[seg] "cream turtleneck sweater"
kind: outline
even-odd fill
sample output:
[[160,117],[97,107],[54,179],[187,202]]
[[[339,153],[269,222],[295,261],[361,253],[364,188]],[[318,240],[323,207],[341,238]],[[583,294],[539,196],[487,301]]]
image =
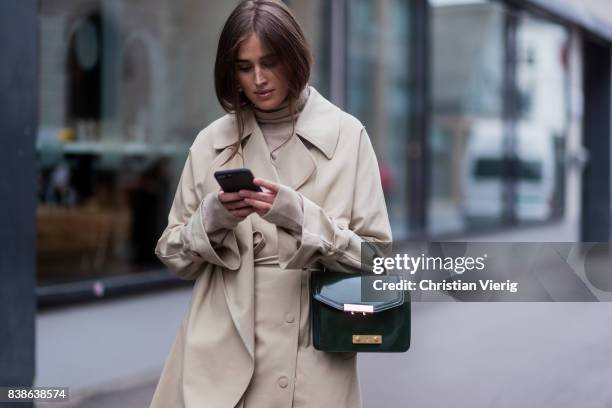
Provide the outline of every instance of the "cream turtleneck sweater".
[[266,111],[255,108],[253,110],[257,121],[260,127],[271,154],[273,160],[276,156],[276,151],[287,142],[293,135],[293,122],[297,117],[304,107],[310,92],[309,86],[306,86],[300,95],[294,107],[294,115],[292,116],[289,110],[288,102],[285,101],[280,107],[274,110]]

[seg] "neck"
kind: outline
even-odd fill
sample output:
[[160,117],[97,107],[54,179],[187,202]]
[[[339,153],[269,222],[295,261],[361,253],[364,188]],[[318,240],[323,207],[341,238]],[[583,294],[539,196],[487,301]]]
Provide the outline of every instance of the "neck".
[[259,123],[281,123],[290,121],[296,118],[302,110],[305,105],[310,93],[309,86],[306,86],[300,94],[294,104],[293,109],[293,116],[290,111],[288,98],[278,108],[271,110],[262,110],[257,108],[253,108],[254,113],[256,118]]

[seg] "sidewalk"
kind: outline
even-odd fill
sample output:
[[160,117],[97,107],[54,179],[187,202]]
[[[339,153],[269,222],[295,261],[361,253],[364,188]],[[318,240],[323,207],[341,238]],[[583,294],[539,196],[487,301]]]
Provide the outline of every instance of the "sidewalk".
[[149,407],[150,402],[154,392],[160,372],[156,371],[153,375],[145,375],[132,379],[126,379],[103,385],[92,387],[88,389],[81,389],[70,395],[69,400],[65,403],[60,404],[56,403],[40,403],[35,406],[38,408],[52,408],[56,407],[67,408],[114,408],[118,407],[145,408]]
[[[413,304],[411,350],[402,354],[360,354],[358,360],[364,408],[389,408],[456,406],[468,403],[472,407],[513,407],[602,408],[612,406],[612,303],[484,303],[422,302]],[[180,289],[39,314],[37,322],[38,337],[37,354],[37,386],[70,386],[71,398],[67,404],[37,405],[46,408],[114,408],[118,407],[145,408],[149,405],[163,364],[190,297],[190,289]]]
[[[40,312],[36,319],[36,386],[69,386],[70,398],[69,406],[112,406],[147,407],[150,400],[159,375],[191,296],[191,287],[158,292]],[[110,405],[105,405],[105,401],[116,401]],[[88,402],[71,405],[84,399]],[[61,407],[56,402],[52,407]]]

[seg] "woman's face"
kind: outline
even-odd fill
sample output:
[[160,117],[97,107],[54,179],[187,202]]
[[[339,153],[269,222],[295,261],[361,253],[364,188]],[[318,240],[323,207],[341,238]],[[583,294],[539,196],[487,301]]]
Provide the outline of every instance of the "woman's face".
[[288,92],[288,83],[281,71],[281,65],[277,55],[268,50],[255,34],[253,34],[240,45],[236,62],[236,76],[240,86],[247,97],[258,109],[267,110],[272,110],[277,108],[283,103],[287,96]]

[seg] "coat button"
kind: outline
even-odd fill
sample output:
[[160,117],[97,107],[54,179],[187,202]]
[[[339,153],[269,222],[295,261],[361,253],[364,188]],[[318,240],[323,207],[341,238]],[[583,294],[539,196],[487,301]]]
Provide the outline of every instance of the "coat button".
[[286,388],[288,385],[289,381],[287,377],[283,376],[279,378],[278,383],[281,388]]
[[287,314],[285,317],[287,323],[293,323],[295,319],[293,314]]

